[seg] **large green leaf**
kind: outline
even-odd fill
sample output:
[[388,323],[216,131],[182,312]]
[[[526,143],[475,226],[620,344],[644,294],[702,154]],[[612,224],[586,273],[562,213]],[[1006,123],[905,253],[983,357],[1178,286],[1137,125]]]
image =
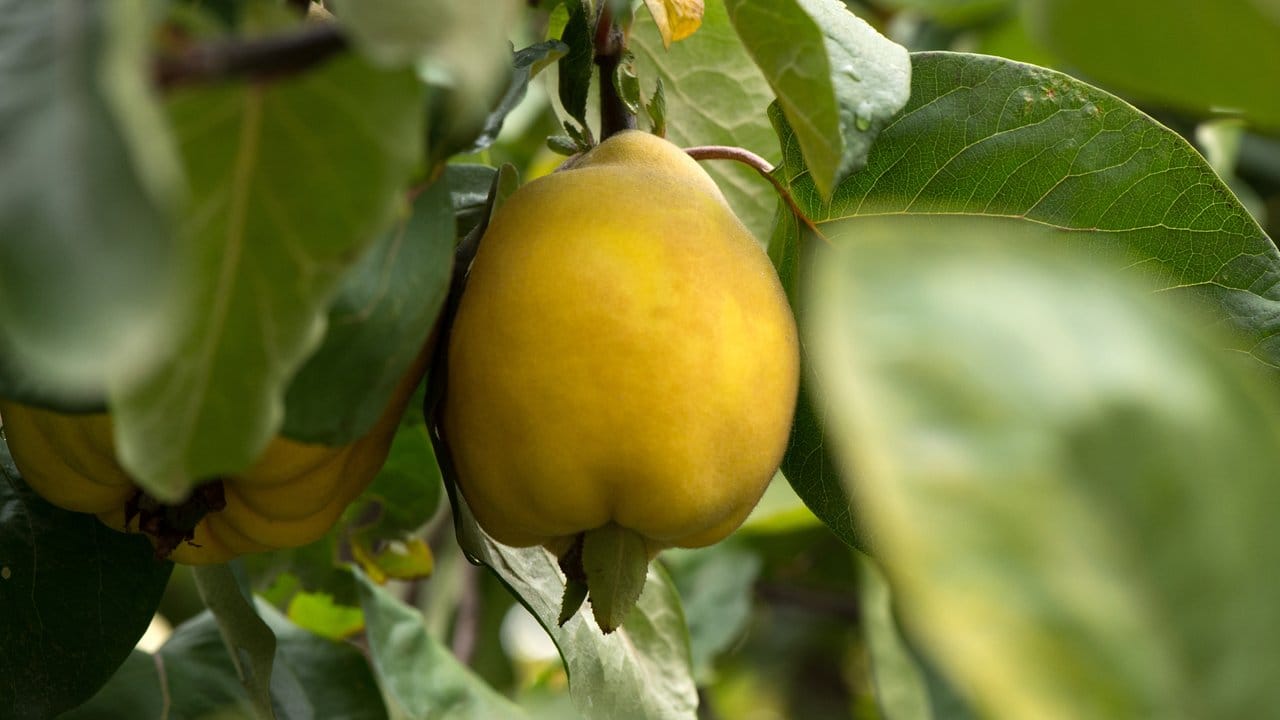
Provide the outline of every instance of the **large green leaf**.
[[[87,703],[64,716],[66,720],[101,720],[105,718],[252,718],[256,716],[235,671],[212,614],[205,612],[180,626],[154,657],[136,650],[106,686]],[[341,718],[353,720],[386,720],[388,713],[367,660],[356,647],[319,637],[297,627],[267,603],[257,602],[257,610],[278,639],[271,685],[273,705],[278,720],[310,720],[316,718]]]
[[428,634],[422,614],[394,597],[357,571],[362,606],[364,610],[371,662],[395,717],[407,720],[487,720],[494,718],[520,719],[525,714],[455,658],[445,646]]
[[[1182,138],[1115,97],[1057,72],[991,57],[951,53],[915,53],[911,102],[881,134],[864,169],[837,188],[830,202],[823,202],[806,170],[798,141],[780,111],[771,111],[785,151],[780,176],[806,214],[822,228],[845,218],[870,215],[966,214],[1024,218],[1049,227],[1082,231],[1071,240],[1163,288],[1206,305],[1215,320],[1239,332],[1231,343],[1266,365],[1280,366],[1280,252],[1195,150]],[[824,378],[812,374],[806,377],[807,399],[802,401],[783,470],[807,504],[844,539],[866,546],[867,535],[851,521],[837,471],[822,445]],[[800,236],[795,222],[781,222],[770,251],[802,321],[806,310],[795,294],[803,267]]]
[[174,150],[149,86],[152,10],[147,0],[100,3],[78,0],[39,2],[4,0],[0,3],[0,204],[0,354],[8,356],[0,362],[0,394],[49,404],[101,393],[107,382],[138,371],[154,358],[173,273],[173,250],[166,217],[180,189]]
[[487,565],[548,632],[564,660],[574,705],[586,720],[639,717],[654,720],[695,719],[698,697],[692,674],[689,639],[678,594],[669,576],[656,564],[650,565],[642,595],[620,628],[604,636],[585,606],[562,626],[558,622],[566,583],[555,556],[542,547],[514,548],[492,541],[477,525],[459,492],[453,496],[460,543],[469,556]]
[[1130,0],[1121,3],[1102,0],[1025,0],[1024,8],[1036,38],[1064,58],[1070,67],[1129,96],[1203,113],[1221,109],[1240,114],[1272,129],[1280,129],[1280,76],[1261,69],[1280,68],[1280,13],[1272,0],[1222,0],[1207,3],[1194,0]]
[[143,537],[116,532],[101,524],[95,516],[63,510],[46,502],[23,483],[0,436],[0,679],[0,716],[20,720],[51,717],[87,700],[112,676],[147,628],[170,574],[173,564],[156,559],[151,545]]
[[816,187],[826,198],[837,184],[864,165],[867,153],[878,133],[907,100],[911,71],[907,50],[885,38],[838,0],[725,0],[729,16],[745,47],[777,95],[778,102],[793,127]]
[[[637,13],[630,37],[630,47],[635,53],[643,91],[649,93],[659,77],[663,83],[668,123],[667,138],[680,146],[719,145],[743,147],[776,162],[779,155],[776,139],[764,110],[773,98],[772,91],[734,31],[722,2],[707,3],[701,26],[692,36],[664,48],[661,35],[649,13]],[[716,181],[739,218],[760,240],[767,239],[777,202],[775,190],[753,170],[733,161],[704,162],[703,166]]]
[[119,458],[143,488],[166,501],[181,498],[198,478],[229,474],[250,465],[283,421],[283,396],[289,379],[322,338],[325,310],[345,270],[385,226],[418,159],[421,136],[421,88],[411,72],[379,70],[348,54],[304,74],[279,80],[184,89],[173,93],[168,109],[179,138],[191,189],[180,235],[189,252],[183,271],[188,291],[182,298],[179,336],[161,368],[111,392]]
[[395,388],[426,345],[447,293],[451,275],[455,234],[454,214],[446,174],[414,197],[408,215],[380,237],[347,274],[329,311],[326,335],[320,348],[300,369],[287,390],[284,435],[304,441],[338,445],[349,443],[368,431],[385,410]]
[[878,538],[877,551],[896,589],[904,619],[945,671],[987,716],[1020,718],[1074,717],[1244,718],[1269,716],[1280,701],[1274,666],[1280,639],[1280,584],[1272,570],[1280,561],[1273,511],[1280,502],[1280,394],[1256,372],[1225,351],[1190,306],[1119,270],[1074,233],[1016,219],[885,217],[847,220],[827,228],[838,250],[824,255],[808,288],[814,307],[805,329],[816,371],[828,380],[829,435],[844,465],[858,469],[852,487]]

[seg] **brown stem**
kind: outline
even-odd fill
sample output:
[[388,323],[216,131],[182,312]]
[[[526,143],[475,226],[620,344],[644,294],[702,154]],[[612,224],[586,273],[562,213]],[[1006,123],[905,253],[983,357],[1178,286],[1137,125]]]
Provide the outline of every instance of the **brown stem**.
[[596,27],[594,42],[594,62],[598,67],[598,75],[601,118],[601,141],[623,130],[637,128],[636,117],[630,112],[620,96],[614,82],[614,75],[622,59],[625,46],[625,38],[621,30],[614,22],[609,3],[603,5]]
[[773,173],[774,168],[762,157],[746,149],[730,146],[697,146],[684,149],[686,153],[696,161],[719,159],[724,160],[732,160],[749,166],[772,185],[778,194],[792,212],[807,228],[824,241],[829,242],[816,225],[802,212],[789,190]]
[[178,86],[222,81],[244,77],[259,79],[299,73],[319,64],[347,48],[348,42],[341,30],[332,22],[307,26],[291,33],[259,38],[220,41],[196,45],[177,54],[160,57],[153,69],[154,83],[163,90]]

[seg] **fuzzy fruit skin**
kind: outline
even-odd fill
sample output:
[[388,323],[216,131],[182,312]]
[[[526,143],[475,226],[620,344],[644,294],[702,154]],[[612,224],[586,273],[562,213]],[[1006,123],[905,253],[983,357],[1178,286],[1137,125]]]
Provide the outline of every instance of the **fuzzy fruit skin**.
[[611,137],[571,167],[523,186],[500,207],[480,244],[450,337],[443,427],[463,493],[482,528],[504,545],[561,548],[576,534],[613,522],[642,534],[652,552],[671,546],[696,547],[720,541],[742,523],[773,476],[787,444],[798,387],[799,365],[797,331],[785,294],[764,251],[732,212],[711,178],[678,147],[652,135],[630,130]]
[[[236,476],[222,479],[227,508],[207,515],[196,526],[192,540],[175,548],[168,558],[181,564],[200,565],[226,562],[239,555],[304,545],[321,538],[334,524],[345,508],[371,483],[384,462],[407,403],[425,369],[429,348],[419,356],[396,388],[386,409],[369,432],[347,446],[336,447],[304,443],[281,437],[273,439],[253,466]],[[125,505],[137,488],[115,457],[110,416],[106,414],[65,414],[0,399],[0,409],[11,454],[26,483],[49,502],[65,509],[96,514],[103,523],[119,531],[130,532],[125,526]]]

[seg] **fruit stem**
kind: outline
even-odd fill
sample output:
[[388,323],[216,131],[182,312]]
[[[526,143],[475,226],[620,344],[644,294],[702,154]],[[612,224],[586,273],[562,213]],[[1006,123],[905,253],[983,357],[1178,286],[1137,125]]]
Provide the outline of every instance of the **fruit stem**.
[[773,173],[775,168],[762,157],[743,148],[731,146],[696,146],[685,148],[685,152],[696,161],[709,160],[733,160],[750,167],[771,184],[779,196],[786,204],[796,218],[800,220],[808,229],[825,242],[830,242],[799,207],[789,190]]
[[622,59],[625,48],[625,35],[614,21],[610,5],[607,1],[601,8],[594,38],[594,62],[598,67],[598,72],[601,124],[601,141],[618,132],[637,127],[636,117],[630,112],[619,94],[614,82],[615,73]]

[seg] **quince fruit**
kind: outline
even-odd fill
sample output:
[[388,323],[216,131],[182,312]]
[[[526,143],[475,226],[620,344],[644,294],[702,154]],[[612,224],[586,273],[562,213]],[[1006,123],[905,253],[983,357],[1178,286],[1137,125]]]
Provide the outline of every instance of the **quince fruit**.
[[471,267],[449,340],[443,426],[460,488],[480,526],[495,539],[510,546],[547,546],[563,558],[586,532],[614,527],[643,544],[648,559],[665,546],[701,547],[723,539],[743,522],[775,473],[787,444],[798,388],[798,334],[785,294],[764,251],[734,214],[711,177],[680,148],[651,134],[626,130],[606,140],[565,169],[523,185],[494,213]]

